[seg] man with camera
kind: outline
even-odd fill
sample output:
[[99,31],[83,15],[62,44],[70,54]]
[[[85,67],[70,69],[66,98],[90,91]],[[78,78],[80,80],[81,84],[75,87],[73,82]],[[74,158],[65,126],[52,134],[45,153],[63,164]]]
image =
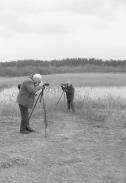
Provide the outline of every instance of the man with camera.
[[71,109],[74,113],[74,106],[73,102],[74,96],[74,88],[70,81],[66,82],[68,83],[61,83],[61,87],[64,93],[65,91],[66,94],[67,102],[67,106],[69,112],[70,110]]
[[27,134],[31,132],[35,132],[34,131],[29,125],[29,114],[28,109],[31,108],[32,108],[35,98],[36,92],[42,89],[43,89],[42,76],[39,74],[35,74],[31,76],[25,80],[24,81],[19,87],[18,85],[19,91],[19,93],[17,97],[17,103],[18,103],[21,115],[21,116],[20,133]]

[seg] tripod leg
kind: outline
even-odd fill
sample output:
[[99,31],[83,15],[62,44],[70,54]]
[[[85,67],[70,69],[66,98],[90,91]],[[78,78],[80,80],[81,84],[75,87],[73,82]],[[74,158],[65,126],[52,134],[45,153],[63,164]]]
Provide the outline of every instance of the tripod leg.
[[47,131],[46,133],[47,125],[47,114],[45,102],[44,97],[43,98],[43,104],[44,116],[45,129],[45,137],[47,137]]
[[64,91],[64,106],[66,109],[66,101],[65,103],[66,96]]
[[39,95],[33,107],[29,116],[29,121],[31,117],[36,106],[39,99],[41,95],[39,93]]
[[56,102],[55,110],[57,106],[61,99],[63,95],[64,91],[63,91],[57,103]]
[[40,104],[43,96],[43,90],[42,90],[40,98]]

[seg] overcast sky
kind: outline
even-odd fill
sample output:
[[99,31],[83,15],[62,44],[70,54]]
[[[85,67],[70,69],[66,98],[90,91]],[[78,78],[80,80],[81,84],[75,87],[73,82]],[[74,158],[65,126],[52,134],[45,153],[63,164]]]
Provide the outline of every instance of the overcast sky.
[[126,0],[0,0],[0,61],[10,61],[22,59],[36,59],[47,60],[79,57],[88,58],[110,59],[126,59]]

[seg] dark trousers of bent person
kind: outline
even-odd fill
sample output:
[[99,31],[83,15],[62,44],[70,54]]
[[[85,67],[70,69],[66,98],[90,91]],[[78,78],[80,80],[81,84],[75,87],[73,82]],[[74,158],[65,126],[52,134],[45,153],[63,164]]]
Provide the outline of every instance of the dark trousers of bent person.
[[71,108],[74,113],[74,107],[73,100],[67,100],[67,107],[69,112]]
[[20,103],[19,106],[20,111],[21,115],[21,118],[20,131],[21,132],[25,131],[27,128],[28,126],[29,128],[29,117],[28,108],[24,106],[23,107]]

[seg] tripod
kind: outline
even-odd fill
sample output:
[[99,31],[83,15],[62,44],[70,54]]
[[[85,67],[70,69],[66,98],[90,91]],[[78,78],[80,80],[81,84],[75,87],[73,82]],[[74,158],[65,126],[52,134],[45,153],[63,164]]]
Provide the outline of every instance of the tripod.
[[62,91],[62,93],[57,103],[56,102],[55,110],[60,101],[64,93],[64,99],[65,97],[65,91]]
[[46,134],[47,126],[47,116],[46,107],[44,99],[44,91],[45,87],[44,85],[36,100],[34,105],[33,106],[29,116],[29,121],[30,119],[37,104],[40,99],[40,103],[43,98],[43,104],[44,116],[45,130],[45,137],[47,137],[47,132]]

